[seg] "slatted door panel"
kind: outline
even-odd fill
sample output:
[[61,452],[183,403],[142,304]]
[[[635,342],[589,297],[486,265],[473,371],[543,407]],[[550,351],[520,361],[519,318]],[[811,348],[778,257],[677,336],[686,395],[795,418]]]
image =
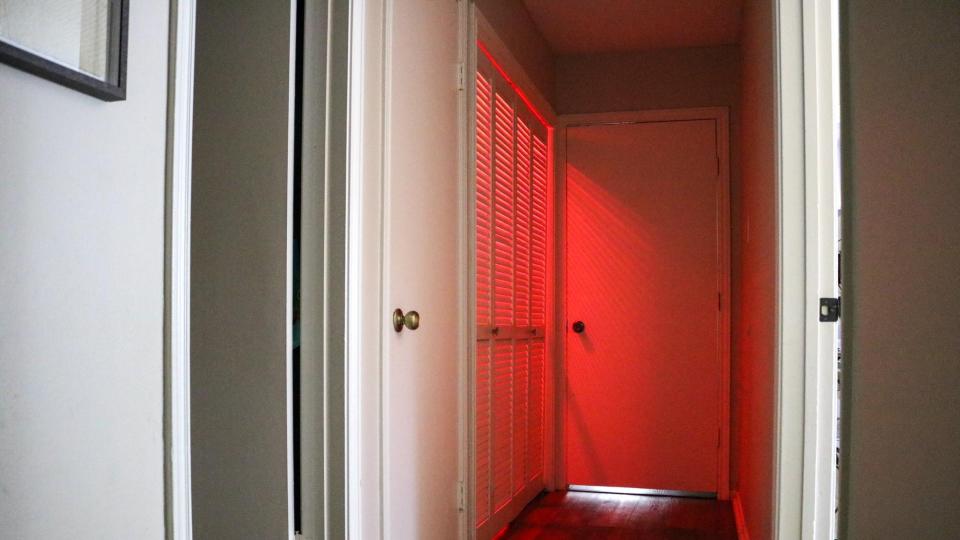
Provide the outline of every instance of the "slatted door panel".
[[494,356],[493,429],[494,450],[493,455],[493,487],[494,511],[498,511],[511,500],[513,494],[511,477],[512,469],[512,426],[513,407],[512,403],[513,391],[512,379],[513,345],[510,340],[496,340],[494,347]]
[[476,525],[478,538],[489,538],[512,518],[543,486],[544,389],[546,364],[545,336],[547,300],[547,191],[548,173],[546,128],[515,93],[508,81],[483,57],[476,78],[476,294],[477,348],[475,402]]
[[515,148],[514,143],[515,117],[514,109],[498,90],[494,95],[494,228],[494,323],[496,327],[507,328],[513,326],[514,316],[514,232],[515,210],[514,206]]
[[[492,324],[493,317],[492,252],[493,209],[492,190],[492,86],[489,79],[478,73],[476,77],[476,170],[475,174],[476,238],[476,317],[478,327],[486,328]],[[475,487],[475,507],[478,521],[483,522],[491,516],[491,460],[492,428],[491,391],[492,341],[478,340],[476,352],[475,401],[475,460],[476,464]]]
[[[533,328],[545,328],[547,316],[548,214],[548,154],[545,139],[533,134],[531,138],[530,263],[530,323]],[[532,340],[529,361],[529,383],[527,475],[530,480],[543,475],[544,449],[545,397],[546,369],[546,347],[544,333]]]
[[492,264],[491,241],[493,201],[492,196],[492,147],[493,143],[492,108],[492,86],[489,80],[478,73],[476,79],[477,94],[476,113],[476,196],[476,267],[477,285],[476,294],[477,326],[489,326],[492,322]]
[[[514,327],[520,329],[530,327],[530,274],[531,200],[532,194],[531,129],[522,117],[516,119],[516,157],[514,230]],[[527,435],[529,427],[530,410],[529,389],[529,358],[530,344],[528,339],[517,336],[514,340],[513,374],[514,378],[514,422],[513,484],[514,494],[520,494],[528,483],[527,469],[529,440]]]
[[[515,166],[515,112],[507,97],[495,89],[494,96],[494,262],[493,266],[494,286],[494,328],[504,329],[514,326],[514,253],[515,217],[514,194]],[[494,421],[493,491],[495,512],[511,501],[513,493],[512,486],[513,412],[513,361],[514,349],[510,340],[496,340],[495,348],[493,397]]]
[[532,138],[532,166],[531,215],[532,224],[531,235],[531,325],[539,327],[546,325],[547,307],[546,287],[547,283],[547,256],[548,190],[548,166],[547,147],[543,138],[535,135]]
[[526,461],[527,481],[533,481],[543,476],[544,449],[545,387],[546,352],[544,338],[531,340],[530,347],[530,367],[528,421],[528,432]]
[[523,119],[517,120],[515,219],[515,257],[516,262],[514,312],[516,327],[526,327],[531,325],[531,267],[531,235],[532,163],[531,130]]

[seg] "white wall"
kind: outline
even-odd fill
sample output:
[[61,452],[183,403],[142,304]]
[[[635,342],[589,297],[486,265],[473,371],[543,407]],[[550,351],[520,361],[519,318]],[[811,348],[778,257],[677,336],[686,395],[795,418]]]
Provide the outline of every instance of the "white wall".
[[131,2],[127,101],[107,103],[0,64],[0,538],[159,539],[164,534],[163,459],[163,341],[164,181],[168,24],[168,1]]
[[564,55],[556,58],[556,74],[555,107],[559,114],[565,114],[712,106],[726,106],[736,110],[739,104],[739,55],[737,45],[679,48],[619,53]]
[[841,538],[960,538],[960,375],[960,180],[960,3],[956,0],[905,2],[886,0],[850,0],[843,18],[844,136],[844,273],[843,308],[844,386]]
[[777,212],[777,162],[774,77],[773,4],[770,0],[749,0],[744,3],[741,44],[742,183],[740,221],[734,235],[740,237],[740,309],[734,322],[736,359],[733,372],[733,413],[735,430],[732,445],[733,468],[736,472],[734,489],[740,494],[751,540],[771,539],[773,532],[774,453],[776,388],[777,252],[778,223]]

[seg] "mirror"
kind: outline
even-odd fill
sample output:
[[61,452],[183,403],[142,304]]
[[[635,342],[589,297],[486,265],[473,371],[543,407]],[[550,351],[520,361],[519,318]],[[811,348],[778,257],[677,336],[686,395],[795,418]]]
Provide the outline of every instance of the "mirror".
[[112,101],[125,99],[125,83],[127,0],[0,0],[0,60],[23,70],[105,100]]

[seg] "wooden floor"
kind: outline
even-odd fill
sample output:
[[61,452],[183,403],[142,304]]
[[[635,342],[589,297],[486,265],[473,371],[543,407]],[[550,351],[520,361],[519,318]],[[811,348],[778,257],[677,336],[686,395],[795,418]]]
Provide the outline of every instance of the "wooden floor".
[[730,503],[713,500],[648,496],[605,494],[557,491],[543,494],[530,503],[498,539],[638,539],[663,540],[737,540],[736,527]]

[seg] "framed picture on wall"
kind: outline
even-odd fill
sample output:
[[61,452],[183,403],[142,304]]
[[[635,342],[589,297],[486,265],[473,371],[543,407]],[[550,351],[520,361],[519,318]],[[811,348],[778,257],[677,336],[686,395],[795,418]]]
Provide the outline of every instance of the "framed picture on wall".
[[0,61],[43,78],[106,101],[117,101],[126,99],[126,64],[128,32],[128,0],[0,0]]

